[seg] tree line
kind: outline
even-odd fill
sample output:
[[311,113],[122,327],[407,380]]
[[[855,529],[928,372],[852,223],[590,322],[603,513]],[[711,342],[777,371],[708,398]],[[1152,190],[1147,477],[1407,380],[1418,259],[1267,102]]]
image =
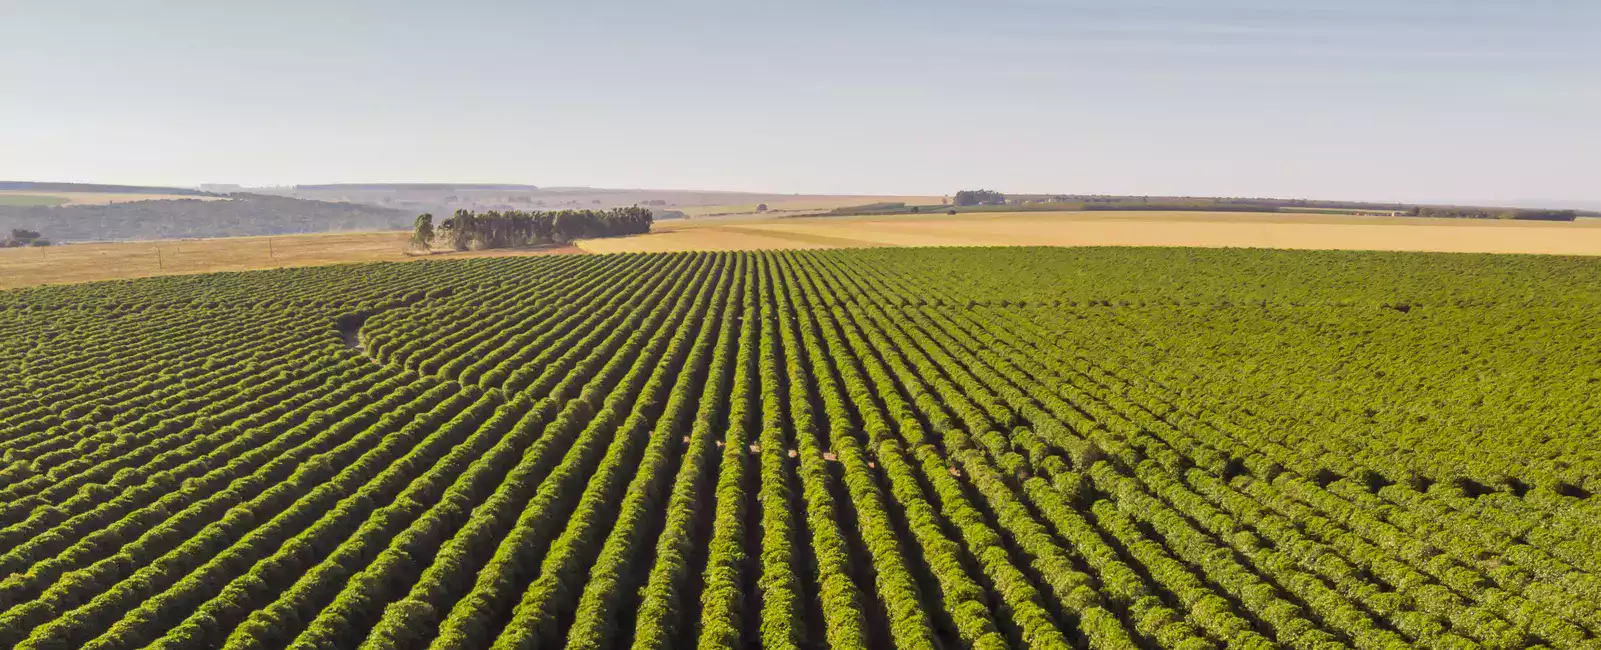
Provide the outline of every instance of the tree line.
[[981,189],[979,190],[963,190],[956,193],[954,199],[955,205],[960,206],[989,205],[997,205],[1006,203],[1006,196],[998,191]]
[[[953,202],[958,207],[980,208],[987,206],[1007,205],[1007,209],[1110,211],[1120,210],[1227,211],[1258,212],[1326,210],[1347,210],[1365,213],[1391,213],[1397,216],[1444,218],[1563,221],[1573,221],[1579,217],[1598,217],[1601,213],[1568,209],[1533,209],[1502,207],[1436,205],[1295,199],[1228,197],[1141,196],[1043,194],[1006,195],[996,191],[980,189],[958,191]],[[888,212],[875,205],[840,209],[835,213]]]
[[435,224],[433,214],[419,214],[414,223],[413,245],[422,249],[441,247],[457,250],[499,248],[547,243],[568,243],[575,240],[610,237],[648,233],[654,220],[652,210],[637,206],[602,210],[520,211],[490,211],[478,213],[463,209]]
[[0,248],[8,248],[30,246],[49,246],[52,242],[48,239],[44,238],[40,232],[23,229],[12,229],[8,238],[0,241]]
[[1464,207],[1451,206],[1447,207],[1433,207],[1419,206],[1411,209],[1410,213],[1414,216],[1441,218],[1497,219],[1555,221],[1575,221],[1578,215],[1577,210],[1553,210]]

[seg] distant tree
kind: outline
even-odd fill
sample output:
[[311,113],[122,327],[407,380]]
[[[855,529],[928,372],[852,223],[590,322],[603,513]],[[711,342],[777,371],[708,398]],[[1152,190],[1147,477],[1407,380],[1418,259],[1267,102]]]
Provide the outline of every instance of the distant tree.
[[948,216],[949,215],[956,215],[957,211],[955,209],[951,209],[947,211]]
[[955,198],[955,205],[960,206],[991,205],[997,205],[1006,203],[1005,195],[997,191],[979,189],[981,190],[963,190],[956,193]]
[[467,251],[476,232],[476,225],[477,215],[469,210],[458,209],[452,216],[448,217],[440,223],[437,234],[447,242],[452,249],[460,251]]
[[554,241],[566,243],[585,237],[587,230],[587,220],[581,218],[576,211],[560,211],[553,216],[551,227]]
[[764,203],[757,205],[756,212],[760,213],[768,211],[768,205]]
[[414,228],[414,233],[411,241],[414,246],[425,250],[429,247],[433,240],[435,235],[433,223],[433,215],[429,213],[425,213],[418,216],[415,221]]
[[51,242],[42,238],[39,232],[23,229],[12,229],[9,237],[0,241],[0,248],[8,248],[28,246],[48,246]]
[[915,213],[920,213],[920,206],[913,206],[910,208],[910,212]]

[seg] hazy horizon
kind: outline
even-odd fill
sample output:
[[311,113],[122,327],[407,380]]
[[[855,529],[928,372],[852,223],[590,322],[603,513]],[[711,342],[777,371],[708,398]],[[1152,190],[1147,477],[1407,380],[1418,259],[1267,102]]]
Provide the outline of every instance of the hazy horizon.
[[[904,193],[860,192],[813,193],[755,189],[744,190],[692,187],[604,187],[577,185],[539,185],[528,183],[493,181],[436,181],[432,180],[370,181],[344,181],[333,183],[314,182],[277,185],[242,185],[235,183],[170,183],[149,185],[91,180],[28,179],[0,178],[0,182],[71,183],[95,185],[206,190],[208,186],[240,185],[243,190],[277,190],[325,185],[528,185],[540,191],[581,190],[631,192],[662,192],[686,194],[729,194],[755,196],[775,196],[820,197],[825,196],[896,197],[924,196],[949,198],[955,192]],[[1493,199],[1428,198],[1404,200],[1373,199],[1357,196],[1289,196],[1267,195],[1173,194],[1148,193],[1144,194],[1115,194],[1110,196],[1279,199],[1298,199],[1315,201],[1388,202],[1428,205],[1451,205],[1497,207],[1601,210],[1601,200],[1524,197]],[[1061,194],[1058,190],[1003,190],[1002,194],[1023,196]],[[1094,195],[1106,193],[1084,192],[1079,195]]]
[[0,2],[0,56],[16,64],[0,69],[0,179],[174,186],[394,182],[449,182],[818,194],[942,195],[973,186],[1023,192],[1273,197],[1455,203],[1601,202],[1595,171],[1601,167],[1601,5],[1574,0],[1334,1],[1180,0],[1165,2],[725,2],[455,3],[69,3]]

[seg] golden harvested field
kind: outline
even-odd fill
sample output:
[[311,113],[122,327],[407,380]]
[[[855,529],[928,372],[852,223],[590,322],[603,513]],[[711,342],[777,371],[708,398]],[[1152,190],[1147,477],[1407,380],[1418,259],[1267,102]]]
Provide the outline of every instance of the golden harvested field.
[[1583,220],[1573,223],[1359,216],[1324,214],[1187,212],[1000,212],[945,215],[850,217],[815,217],[757,220],[707,219],[659,224],[651,235],[580,242],[579,247],[592,252],[631,252],[715,249],[835,248],[861,246],[1179,246],[1601,255],[1601,220]]
[[161,275],[250,270],[354,262],[395,261],[545,254],[582,253],[575,247],[499,250],[414,256],[402,252],[411,234],[406,232],[346,233],[62,245],[49,247],[0,249],[0,289],[34,285],[132,278]]
[[40,199],[53,198],[61,201],[47,203],[37,202],[43,204],[68,205],[95,205],[154,200],[172,200],[189,199],[210,201],[215,200],[225,200],[225,197],[191,196],[187,195],[119,193],[73,192],[42,192],[25,190],[0,190],[0,196],[19,196]]

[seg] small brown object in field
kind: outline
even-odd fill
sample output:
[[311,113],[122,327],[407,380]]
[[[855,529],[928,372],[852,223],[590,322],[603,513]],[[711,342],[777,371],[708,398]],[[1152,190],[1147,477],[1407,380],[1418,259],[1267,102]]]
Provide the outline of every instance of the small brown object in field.
[[876,463],[870,461],[867,465],[871,468],[876,469]]
[[832,452],[826,452],[823,454],[823,458],[828,461],[838,461],[837,456]]
[[686,444],[690,443],[690,436],[686,435],[682,437],[682,442]]
[[799,455],[795,449],[788,449],[788,457],[795,458]]
[[761,446],[758,444],[751,444],[749,447],[749,451],[752,453],[761,453]]
[[952,467],[953,468],[948,468],[948,472],[955,477],[959,477],[963,475],[960,470],[956,468]]
[[719,440],[715,443],[718,448],[720,448],[724,447],[724,442],[721,440]]

